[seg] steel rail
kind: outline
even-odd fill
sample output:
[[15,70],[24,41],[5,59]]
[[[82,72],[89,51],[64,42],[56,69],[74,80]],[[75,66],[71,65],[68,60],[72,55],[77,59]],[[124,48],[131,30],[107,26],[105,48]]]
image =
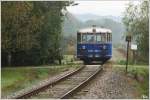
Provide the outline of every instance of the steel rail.
[[79,68],[78,69],[67,74],[63,76],[58,78],[55,80],[45,85],[32,90],[20,95],[10,98],[11,99],[20,99],[27,98],[33,95],[37,94],[42,91],[49,87],[51,85],[57,84],[56,83],[61,81],[72,75],[73,75],[85,67],[86,66],[83,66]]
[[[33,89],[32,90],[27,92],[14,97],[13,99],[21,99],[30,98],[30,97],[35,95],[48,89],[50,85],[51,86],[55,86],[56,85],[57,87],[57,82],[59,85],[59,82],[63,82],[64,81],[68,78],[74,76],[72,75],[76,75],[76,73],[80,73],[78,72],[82,73],[82,71],[80,71],[83,69],[83,72],[84,70],[83,68],[87,68],[84,66],[83,66],[79,68],[78,69],[67,74],[61,77],[60,77],[53,81],[49,83],[45,84],[44,85],[37,88]],[[91,72],[94,72],[93,73],[89,75],[91,76],[87,76],[87,78],[80,83],[78,84],[70,90],[67,91],[61,95],[56,98],[64,99],[68,98],[73,95],[73,93],[77,92],[78,91],[84,86],[94,77],[102,70],[102,67],[103,63],[101,66],[97,66],[98,68],[94,71],[92,71]],[[89,71],[87,70],[86,72],[90,72],[89,69]]]
[[74,95],[72,94],[80,90],[81,88],[82,87],[83,87],[94,77],[102,70],[102,65],[101,68],[100,68],[94,73],[84,81],[69,91],[60,97],[60,99],[66,99],[72,95]]

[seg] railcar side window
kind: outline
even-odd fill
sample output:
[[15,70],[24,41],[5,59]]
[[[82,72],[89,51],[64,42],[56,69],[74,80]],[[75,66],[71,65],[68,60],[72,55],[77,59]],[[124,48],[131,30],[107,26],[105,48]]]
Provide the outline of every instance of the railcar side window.
[[77,43],[81,43],[81,34],[78,33],[77,36]]
[[109,41],[109,37],[110,37],[108,33],[102,33],[101,36],[101,42],[105,42],[104,43]]
[[107,42],[109,42],[109,33],[107,33]]
[[102,38],[102,42],[105,42],[105,34],[103,33],[101,34]]
[[108,33],[108,42],[111,42],[111,35],[112,34]]
[[107,33],[105,33],[105,42],[107,42]]
[[86,43],[87,37],[87,35],[86,34],[82,34],[82,42],[85,43]]
[[112,34],[110,34],[110,41],[112,41]]
[[110,40],[110,35],[111,34],[107,33],[107,39],[108,43]]

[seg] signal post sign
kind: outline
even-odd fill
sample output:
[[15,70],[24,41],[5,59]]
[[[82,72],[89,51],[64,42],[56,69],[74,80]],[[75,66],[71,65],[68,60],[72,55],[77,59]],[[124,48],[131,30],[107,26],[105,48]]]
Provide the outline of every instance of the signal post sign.
[[137,50],[137,45],[135,44],[131,44],[131,50]]
[[133,52],[133,61],[135,65],[136,63],[136,55],[137,45],[135,44],[131,44],[131,49]]

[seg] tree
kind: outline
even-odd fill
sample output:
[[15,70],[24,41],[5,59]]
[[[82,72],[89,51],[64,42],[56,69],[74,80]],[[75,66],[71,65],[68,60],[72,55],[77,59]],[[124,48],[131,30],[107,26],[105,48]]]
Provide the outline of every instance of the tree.
[[149,48],[149,19],[148,15],[149,9],[149,5],[148,1],[143,1],[142,3],[141,1],[139,5],[134,5],[130,3],[125,12],[124,15],[123,21],[126,27],[126,33],[130,33],[130,34],[133,38],[132,37],[132,41],[135,41],[137,43],[138,47],[139,54],[140,56],[140,60],[142,60],[147,63],[148,63],[149,59],[148,61],[149,55],[148,56]]
[[59,50],[56,50],[60,47],[61,33],[61,29],[62,17],[61,10],[66,7],[70,3],[66,1],[47,1],[37,2],[19,1],[15,2],[3,1],[2,4],[2,18],[1,16],[2,22],[2,32],[1,30],[2,36],[2,65],[7,65],[11,63],[13,64],[11,65],[35,65],[51,63],[60,58],[57,55],[59,54]]

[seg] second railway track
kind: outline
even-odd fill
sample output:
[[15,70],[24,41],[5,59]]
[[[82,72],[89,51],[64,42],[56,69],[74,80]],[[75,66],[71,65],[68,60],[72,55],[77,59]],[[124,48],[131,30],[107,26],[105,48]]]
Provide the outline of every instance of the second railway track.
[[43,87],[40,89],[38,89],[28,93],[24,93],[26,94],[15,98],[18,98],[16,99],[26,98],[35,99],[46,98],[44,99],[49,98],[61,98],[61,99],[70,97],[73,93],[79,90],[83,86],[91,79],[102,69],[102,65],[87,65],[85,66],[79,70],[76,71],[70,75],[67,75],[69,76],[62,78],[64,79],[60,79],[60,81],[58,81],[53,84],[51,84],[47,86]]

